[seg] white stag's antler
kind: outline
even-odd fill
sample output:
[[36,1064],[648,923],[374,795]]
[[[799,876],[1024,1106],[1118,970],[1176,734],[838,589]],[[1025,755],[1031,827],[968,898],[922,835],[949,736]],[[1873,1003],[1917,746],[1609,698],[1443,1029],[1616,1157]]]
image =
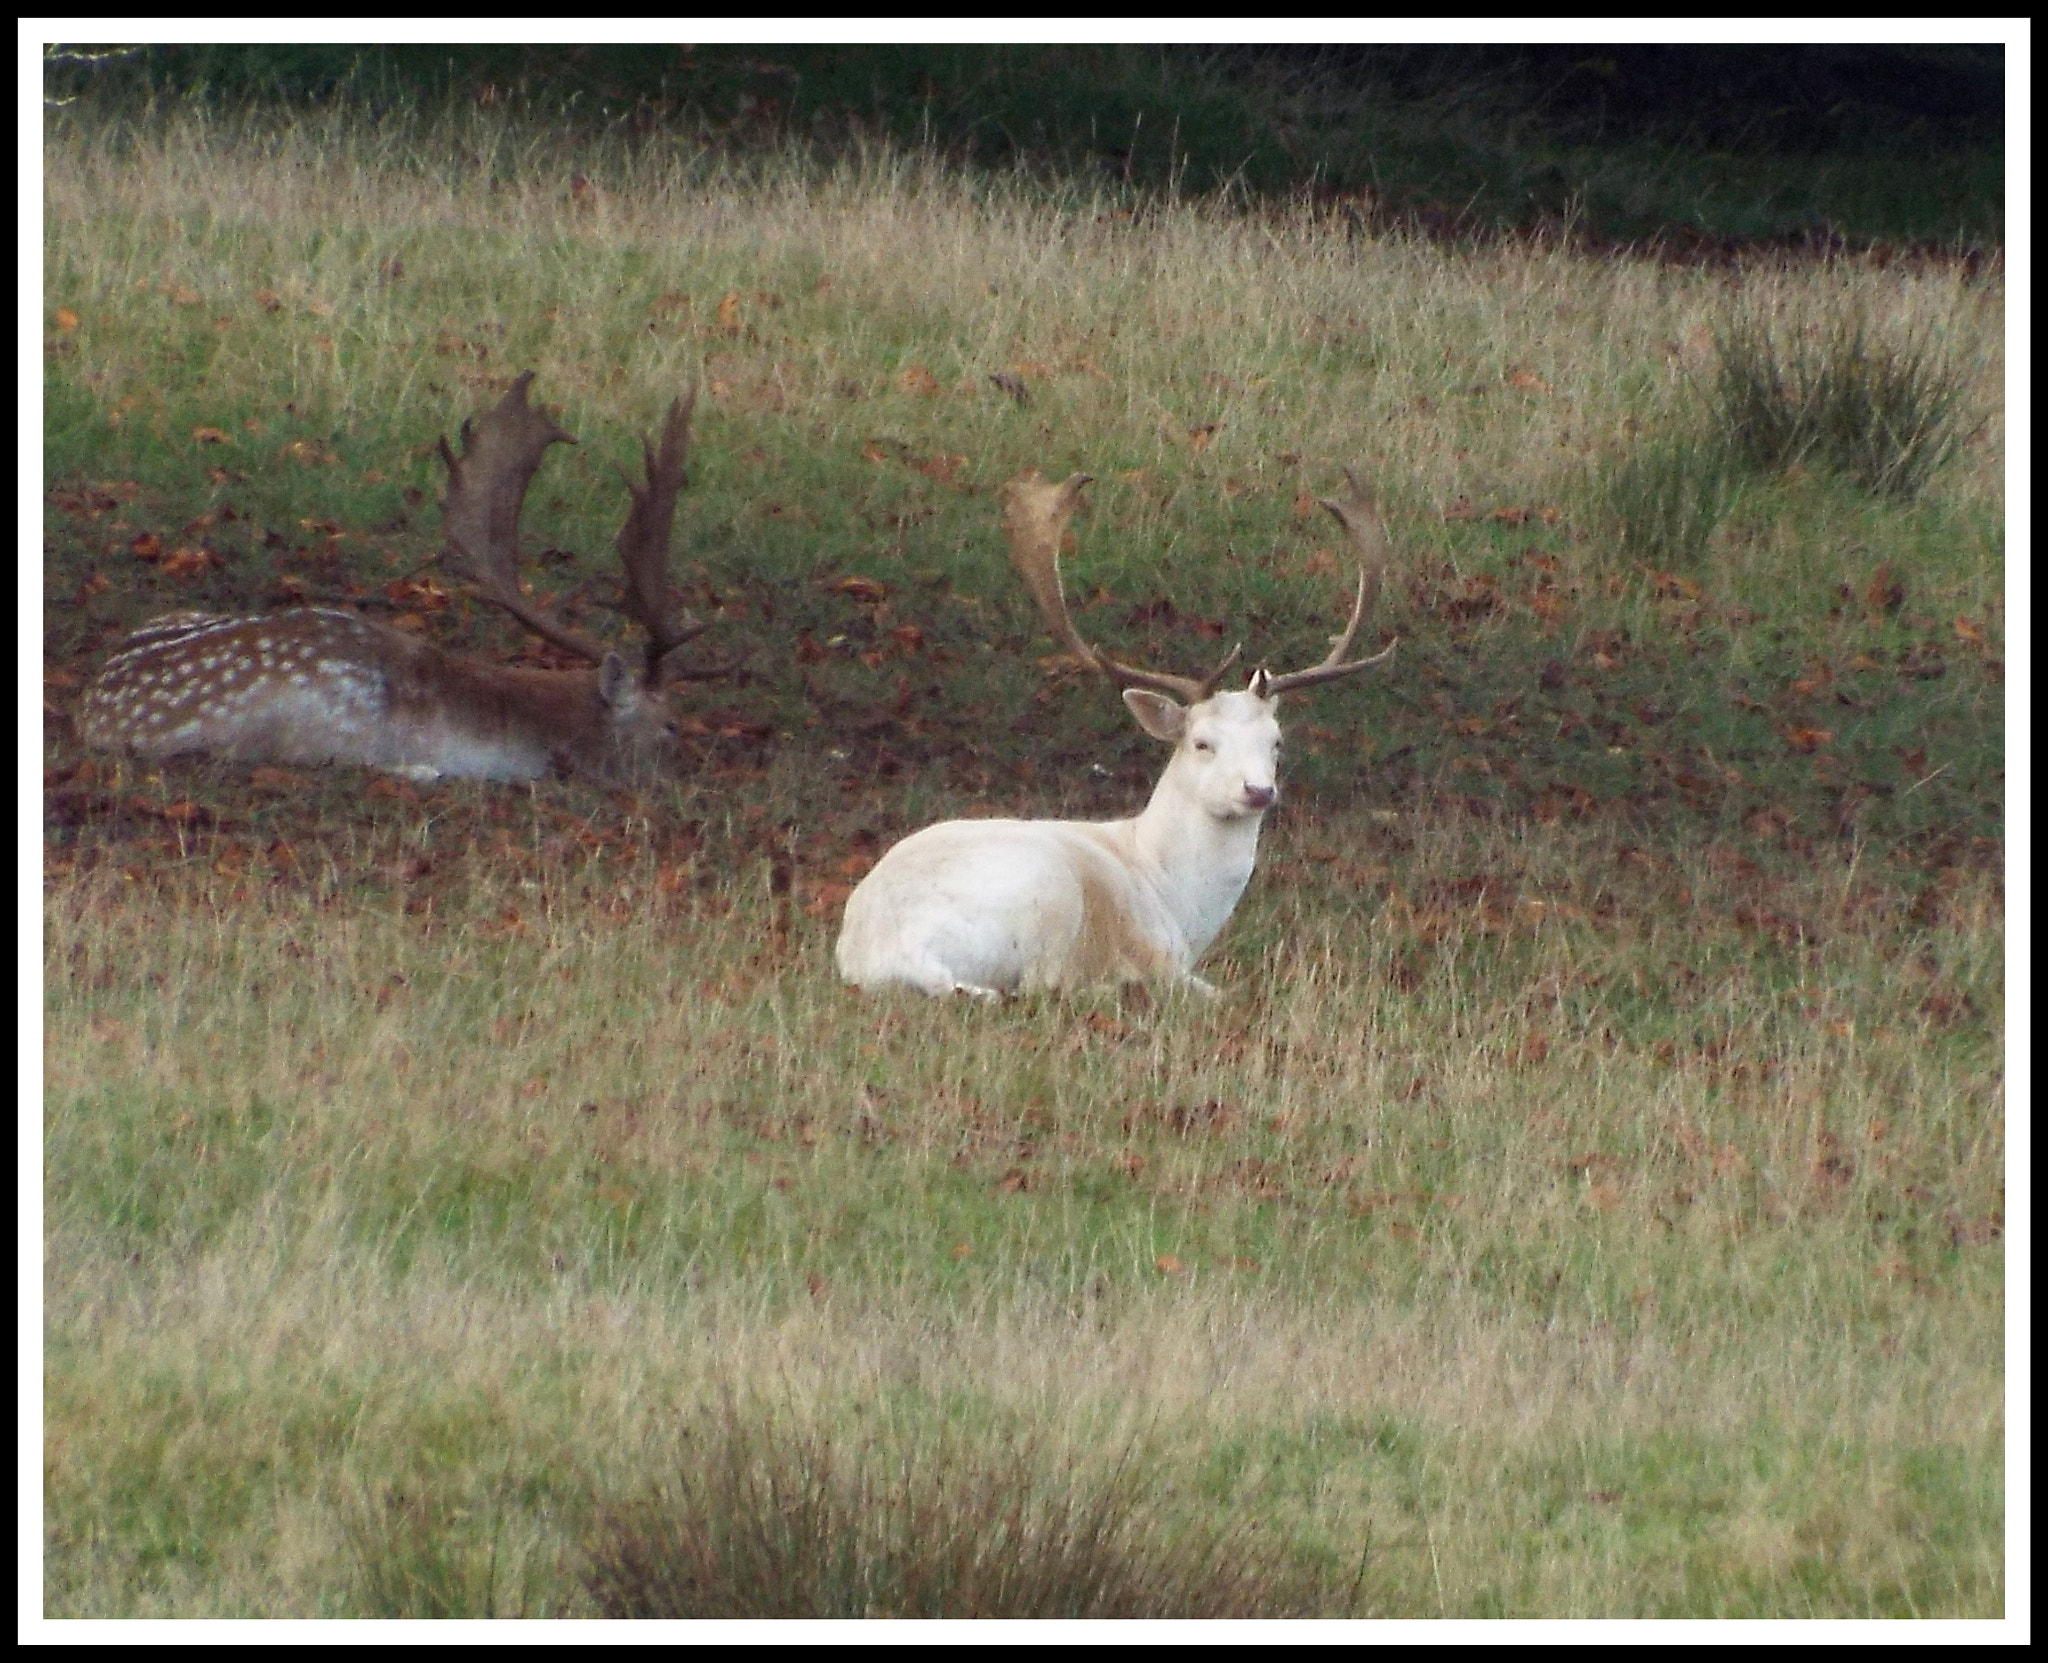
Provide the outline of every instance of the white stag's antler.
[[1081,637],[1067,607],[1059,572],[1060,548],[1083,487],[1093,482],[1093,476],[1078,472],[1055,485],[1033,469],[1004,486],[1003,526],[1012,559],[1034,598],[1049,629],[1083,661],[1124,687],[1135,687],[1172,695],[1192,704],[1207,698],[1242,651],[1237,646],[1205,677],[1193,678],[1144,669],[1119,662]]
[[1250,690],[1269,697],[1344,677],[1383,662],[1394,652],[1398,639],[1373,657],[1343,662],[1361,623],[1377,601],[1387,557],[1388,535],[1374,492],[1348,467],[1344,474],[1350,490],[1346,499],[1317,499],[1344,528],[1360,567],[1354,608],[1344,632],[1332,639],[1331,652],[1319,665],[1300,671],[1273,676],[1262,666],[1254,673]]

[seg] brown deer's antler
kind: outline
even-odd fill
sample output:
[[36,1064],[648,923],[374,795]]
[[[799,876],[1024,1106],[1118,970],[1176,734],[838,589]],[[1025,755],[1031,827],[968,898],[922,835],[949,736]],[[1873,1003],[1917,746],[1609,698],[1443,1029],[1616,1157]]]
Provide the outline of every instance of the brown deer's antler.
[[1205,677],[1199,679],[1140,669],[1117,661],[1082,639],[1066,605],[1058,568],[1061,541],[1084,486],[1092,482],[1092,477],[1078,472],[1059,484],[1049,482],[1035,469],[1005,484],[1003,523],[1013,561],[1028,586],[1050,631],[1085,662],[1123,686],[1141,688],[1176,696],[1191,704],[1205,700],[1242,650],[1236,647]]
[[1377,598],[1386,562],[1388,535],[1372,488],[1348,468],[1344,471],[1350,494],[1342,499],[1318,499],[1345,529],[1360,568],[1355,606],[1343,634],[1331,638],[1332,650],[1320,664],[1305,670],[1275,676],[1262,668],[1254,674],[1250,690],[1267,697],[1346,676],[1383,661],[1394,652],[1398,639],[1375,656],[1347,663],[1342,661],[1368,611]]
[[686,459],[696,388],[693,384],[686,395],[671,402],[658,447],[642,439],[647,484],[638,486],[622,474],[633,504],[615,542],[624,573],[624,608],[648,633],[646,673],[657,678],[664,658],[708,627],[681,608],[670,574],[669,547],[677,499],[686,482]]
[[526,492],[550,445],[577,442],[544,412],[527,404],[527,391],[535,372],[519,374],[501,401],[478,419],[464,421],[459,435],[463,449],[458,457],[443,436],[438,449],[450,476],[444,506],[444,536],[466,574],[485,598],[500,607],[533,633],[595,664],[604,661],[607,649],[566,626],[520,595],[517,572],[518,524]]

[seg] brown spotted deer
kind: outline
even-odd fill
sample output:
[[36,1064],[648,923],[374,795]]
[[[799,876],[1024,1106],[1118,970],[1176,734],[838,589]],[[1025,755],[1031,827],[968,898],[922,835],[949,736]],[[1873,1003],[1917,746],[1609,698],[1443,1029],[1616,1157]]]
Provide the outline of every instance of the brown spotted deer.
[[463,656],[345,610],[311,606],[260,617],[177,613],[155,619],[131,634],[86,692],[78,725],[87,745],[159,759],[195,751],[244,762],[365,765],[422,780],[446,776],[512,781],[567,770],[606,771],[659,755],[676,742],[667,685],[683,675],[675,653],[705,627],[681,610],[670,580],[668,548],[677,497],[683,486],[694,391],[671,405],[657,447],[642,439],[647,484],[626,483],[633,503],[615,544],[623,564],[624,609],[647,635],[638,667],[572,629],[521,593],[518,578],[518,523],[527,489],[549,446],[576,441],[527,399],[529,371],[481,418],[463,423],[461,455],[439,443],[448,474],[443,531],[453,563],[481,594],[534,634],[589,662],[589,669],[554,670],[506,667]]
[[867,990],[901,984],[934,995],[964,992],[981,996],[1132,980],[1163,980],[1211,997],[1216,991],[1191,968],[1227,922],[1252,874],[1262,817],[1277,801],[1278,697],[1382,663],[1395,647],[1368,658],[1344,661],[1382,578],[1387,535],[1369,491],[1348,471],[1349,496],[1322,503],[1344,526],[1361,568],[1353,613],[1322,664],[1280,676],[1259,667],[1243,691],[1213,691],[1239,649],[1198,680],[1122,664],[1082,638],[1067,609],[1057,567],[1061,538],[1089,475],[1077,474],[1055,486],[1033,471],[1005,486],[1004,525],[1012,556],[1052,633],[1084,662],[1123,688],[1123,701],[1145,732],[1175,748],[1146,808],[1134,818],[1099,823],[1000,819],[952,821],[926,828],[892,846],[849,897],[835,957],[843,979]]

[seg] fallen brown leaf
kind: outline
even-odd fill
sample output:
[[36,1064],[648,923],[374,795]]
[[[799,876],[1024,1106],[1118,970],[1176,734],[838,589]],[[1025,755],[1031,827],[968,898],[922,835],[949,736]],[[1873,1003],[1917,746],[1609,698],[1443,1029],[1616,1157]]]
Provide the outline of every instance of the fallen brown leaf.
[[168,575],[182,579],[198,576],[212,567],[224,565],[224,561],[208,549],[181,546],[161,559],[160,569]]
[[1906,598],[1905,587],[1889,565],[1879,565],[1866,587],[1863,596],[1867,608],[1873,612],[1896,613],[1903,605]]

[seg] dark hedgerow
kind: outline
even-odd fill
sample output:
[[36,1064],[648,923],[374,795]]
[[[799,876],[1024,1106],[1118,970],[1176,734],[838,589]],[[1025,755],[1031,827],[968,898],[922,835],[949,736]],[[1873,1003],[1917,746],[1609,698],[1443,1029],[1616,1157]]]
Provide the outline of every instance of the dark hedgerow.
[[1133,1618],[1303,1616],[1333,1605],[1279,1544],[1262,1542],[1242,1515],[1221,1525],[1173,1517],[1144,1455],[1130,1447],[1103,1469],[1049,1456],[1035,1441],[998,1433],[972,1448],[958,1432],[926,1446],[895,1449],[873,1439],[854,1444],[764,1412],[727,1405],[687,1433],[674,1473],[635,1497],[598,1506],[585,1538],[585,1586],[602,1615],[637,1618],[1010,1617]]

